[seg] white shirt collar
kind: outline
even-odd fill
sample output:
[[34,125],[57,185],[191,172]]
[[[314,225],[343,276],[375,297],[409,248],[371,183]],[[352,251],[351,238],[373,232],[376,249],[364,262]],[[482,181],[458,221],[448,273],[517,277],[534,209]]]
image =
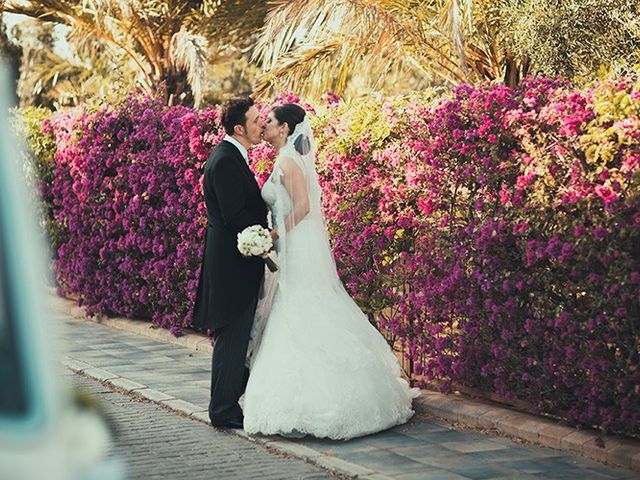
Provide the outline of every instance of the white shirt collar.
[[246,148],[234,138],[231,136],[227,134],[223,139],[223,140],[227,141],[235,146],[240,152],[243,157],[247,163],[248,165],[248,153]]

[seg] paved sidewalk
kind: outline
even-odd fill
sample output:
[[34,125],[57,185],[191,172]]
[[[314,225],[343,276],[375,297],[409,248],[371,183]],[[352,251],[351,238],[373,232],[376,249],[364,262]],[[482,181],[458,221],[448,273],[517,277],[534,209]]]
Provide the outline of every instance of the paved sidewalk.
[[109,455],[124,464],[127,480],[212,480],[216,479],[239,480],[334,480],[338,477],[318,467],[294,458],[274,454],[262,446],[224,431],[217,431],[205,424],[165,410],[155,403],[124,395],[92,379],[69,372],[70,382],[78,386],[91,395],[97,397],[116,430],[114,447]]
[[[453,429],[445,422],[432,419],[418,401],[416,416],[406,425],[373,435],[345,442],[338,442],[313,439],[287,440],[277,437],[249,437],[240,430],[233,431],[238,435],[345,475],[367,480],[464,479],[638,479],[637,472],[600,464],[592,460],[549,448],[525,447],[504,438]],[[210,370],[210,354],[174,344],[169,344],[95,323],[72,319],[64,299],[57,302],[55,318],[65,325],[66,354],[63,363],[73,370],[101,380],[207,423]]]

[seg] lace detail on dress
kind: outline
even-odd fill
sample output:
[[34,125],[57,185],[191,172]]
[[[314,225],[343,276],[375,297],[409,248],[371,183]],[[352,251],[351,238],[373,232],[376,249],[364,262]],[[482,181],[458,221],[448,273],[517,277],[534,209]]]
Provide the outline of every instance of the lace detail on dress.
[[252,370],[244,401],[245,429],[248,433],[281,434],[302,433],[334,439],[347,439],[372,433],[406,422],[413,414],[411,403],[417,392],[402,378],[398,362],[383,337],[379,334],[345,292],[307,289],[296,289],[296,301],[285,300],[277,293]]

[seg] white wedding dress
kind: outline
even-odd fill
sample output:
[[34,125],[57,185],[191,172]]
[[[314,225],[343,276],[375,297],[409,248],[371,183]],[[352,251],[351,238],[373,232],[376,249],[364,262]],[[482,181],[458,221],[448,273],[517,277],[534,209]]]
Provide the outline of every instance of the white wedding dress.
[[[243,400],[245,432],[300,436],[306,434],[334,439],[347,439],[380,431],[405,422],[413,415],[412,400],[418,393],[401,376],[401,367],[384,338],[371,324],[345,290],[337,275],[320,207],[320,193],[313,161],[313,149],[306,155],[299,154],[292,145],[299,131],[313,139],[306,119],[289,138],[288,144],[281,150],[272,175],[262,188],[262,196],[269,206],[280,236],[276,246],[280,268],[276,292],[259,342],[251,359],[251,372]],[[303,174],[311,206],[302,219],[291,220],[298,200],[289,196],[291,189],[282,167],[282,160],[293,161]]]

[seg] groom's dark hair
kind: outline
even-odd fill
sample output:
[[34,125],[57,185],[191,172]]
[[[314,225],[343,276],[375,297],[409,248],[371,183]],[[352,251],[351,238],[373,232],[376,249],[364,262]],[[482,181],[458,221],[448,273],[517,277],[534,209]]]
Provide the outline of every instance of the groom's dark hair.
[[239,125],[246,126],[247,119],[246,114],[249,109],[254,105],[253,99],[249,97],[240,97],[234,98],[228,100],[223,104],[221,114],[221,122],[227,135],[234,135],[234,126]]

